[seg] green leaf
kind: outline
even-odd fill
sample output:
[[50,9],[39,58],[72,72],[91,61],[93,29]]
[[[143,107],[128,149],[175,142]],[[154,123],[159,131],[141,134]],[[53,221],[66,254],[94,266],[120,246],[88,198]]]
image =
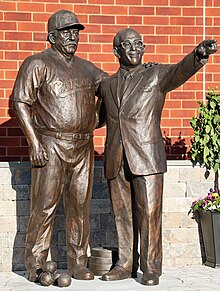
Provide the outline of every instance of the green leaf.
[[214,124],[216,124],[220,122],[220,116],[219,115],[215,115],[213,120]]
[[220,164],[219,163],[215,163],[213,169],[215,173],[218,171]]
[[197,134],[195,137],[195,142],[197,142],[201,139],[200,138]]
[[212,128],[208,125],[206,125],[206,133],[209,133],[211,129]]
[[203,156],[205,164],[209,163],[208,162],[207,157],[209,153],[209,149],[206,145],[204,148],[204,151]]
[[210,139],[210,136],[209,135],[205,135],[204,138],[205,143],[208,143]]
[[213,101],[210,101],[210,107],[213,109],[215,109],[216,105],[217,104]]
[[217,137],[215,133],[212,137],[213,143],[215,145],[217,145]]

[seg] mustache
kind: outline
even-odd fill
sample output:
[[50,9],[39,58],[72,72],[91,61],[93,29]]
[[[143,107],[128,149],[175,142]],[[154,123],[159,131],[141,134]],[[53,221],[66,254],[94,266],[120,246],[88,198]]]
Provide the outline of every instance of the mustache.
[[66,42],[64,45],[64,46],[73,45],[77,46],[77,43],[76,42],[68,41],[70,42]]

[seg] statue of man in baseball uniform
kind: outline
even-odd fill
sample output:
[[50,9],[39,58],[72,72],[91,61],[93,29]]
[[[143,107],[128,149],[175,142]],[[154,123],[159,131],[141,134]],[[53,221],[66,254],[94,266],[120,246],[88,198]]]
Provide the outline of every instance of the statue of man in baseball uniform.
[[25,262],[28,273],[28,280],[33,281],[37,280],[38,273],[45,263],[51,243],[51,238],[54,214],[63,194],[66,217],[66,235],[68,272],[73,278],[83,280],[90,280],[95,277],[87,268],[87,251],[89,236],[89,211],[92,192],[92,186],[94,159],[93,132],[97,122],[95,97],[98,93],[99,83],[108,75],[90,62],[75,56],[79,39],[79,32],[85,28],[79,21],[76,15],[70,11],[62,10],[53,14],[48,21],[48,37],[51,47],[35,55],[28,57],[23,63],[18,73],[12,94],[13,106],[18,121],[27,139],[32,167],[32,180],[30,216],[26,238]]

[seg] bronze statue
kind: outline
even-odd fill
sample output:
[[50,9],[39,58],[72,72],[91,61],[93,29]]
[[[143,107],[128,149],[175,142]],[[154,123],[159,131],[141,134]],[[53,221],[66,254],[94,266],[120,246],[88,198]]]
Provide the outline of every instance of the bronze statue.
[[43,266],[46,260],[51,243],[51,237],[55,211],[63,193],[66,218],[66,233],[68,273],[75,279],[86,280],[94,279],[94,274],[87,269],[87,252],[89,236],[89,211],[92,192],[92,186],[94,159],[93,131],[97,123],[97,119],[95,98],[101,81],[107,74],[90,62],[75,56],[79,39],[79,31],[84,29],[83,25],[79,23],[77,16],[70,11],[62,10],[53,14],[48,21],[48,40],[51,44],[51,48],[29,57],[24,61],[18,73],[12,94],[13,106],[16,116],[27,139],[29,145],[30,159],[33,166],[32,171],[31,205],[29,225],[27,230],[25,260],[29,281],[36,281],[39,271]]
[[110,194],[117,230],[119,253],[119,259],[115,267],[110,271],[102,276],[102,279],[107,281],[124,279],[131,276],[133,261],[133,239],[134,235],[132,211],[132,206],[136,210],[140,239],[140,268],[143,272],[142,285],[157,285],[162,271],[162,240],[161,236],[162,210],[163,175],[166,170],[166,156],[160,126],[161,114],[166,94],[184,83],[206,63],[209,55],[217,51],[217,45],[215,40],[204,40],[192,52],[187,55],[177,64],[167,64],[141,63],[145,48],[140,35],[137,31],[129,28],[118,32],[114,38],[113,44],[115,56],[118,58],[120,66],[118,72],[102,82],[100,90],[103,100],[100,113],[101,119],[106,116],[107,134],[105,149],[105,174],[108,181]]

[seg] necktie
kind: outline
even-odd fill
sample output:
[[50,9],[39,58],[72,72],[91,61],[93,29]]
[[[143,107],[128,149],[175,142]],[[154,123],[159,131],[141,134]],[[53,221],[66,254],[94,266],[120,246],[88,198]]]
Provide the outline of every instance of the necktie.
[[123,77],[122,77],[120,81],[121,81],[120,90],[120,98],[121,100],[125,92],[131,81],[132,77],[132,75],[128,72],[126,72]]

